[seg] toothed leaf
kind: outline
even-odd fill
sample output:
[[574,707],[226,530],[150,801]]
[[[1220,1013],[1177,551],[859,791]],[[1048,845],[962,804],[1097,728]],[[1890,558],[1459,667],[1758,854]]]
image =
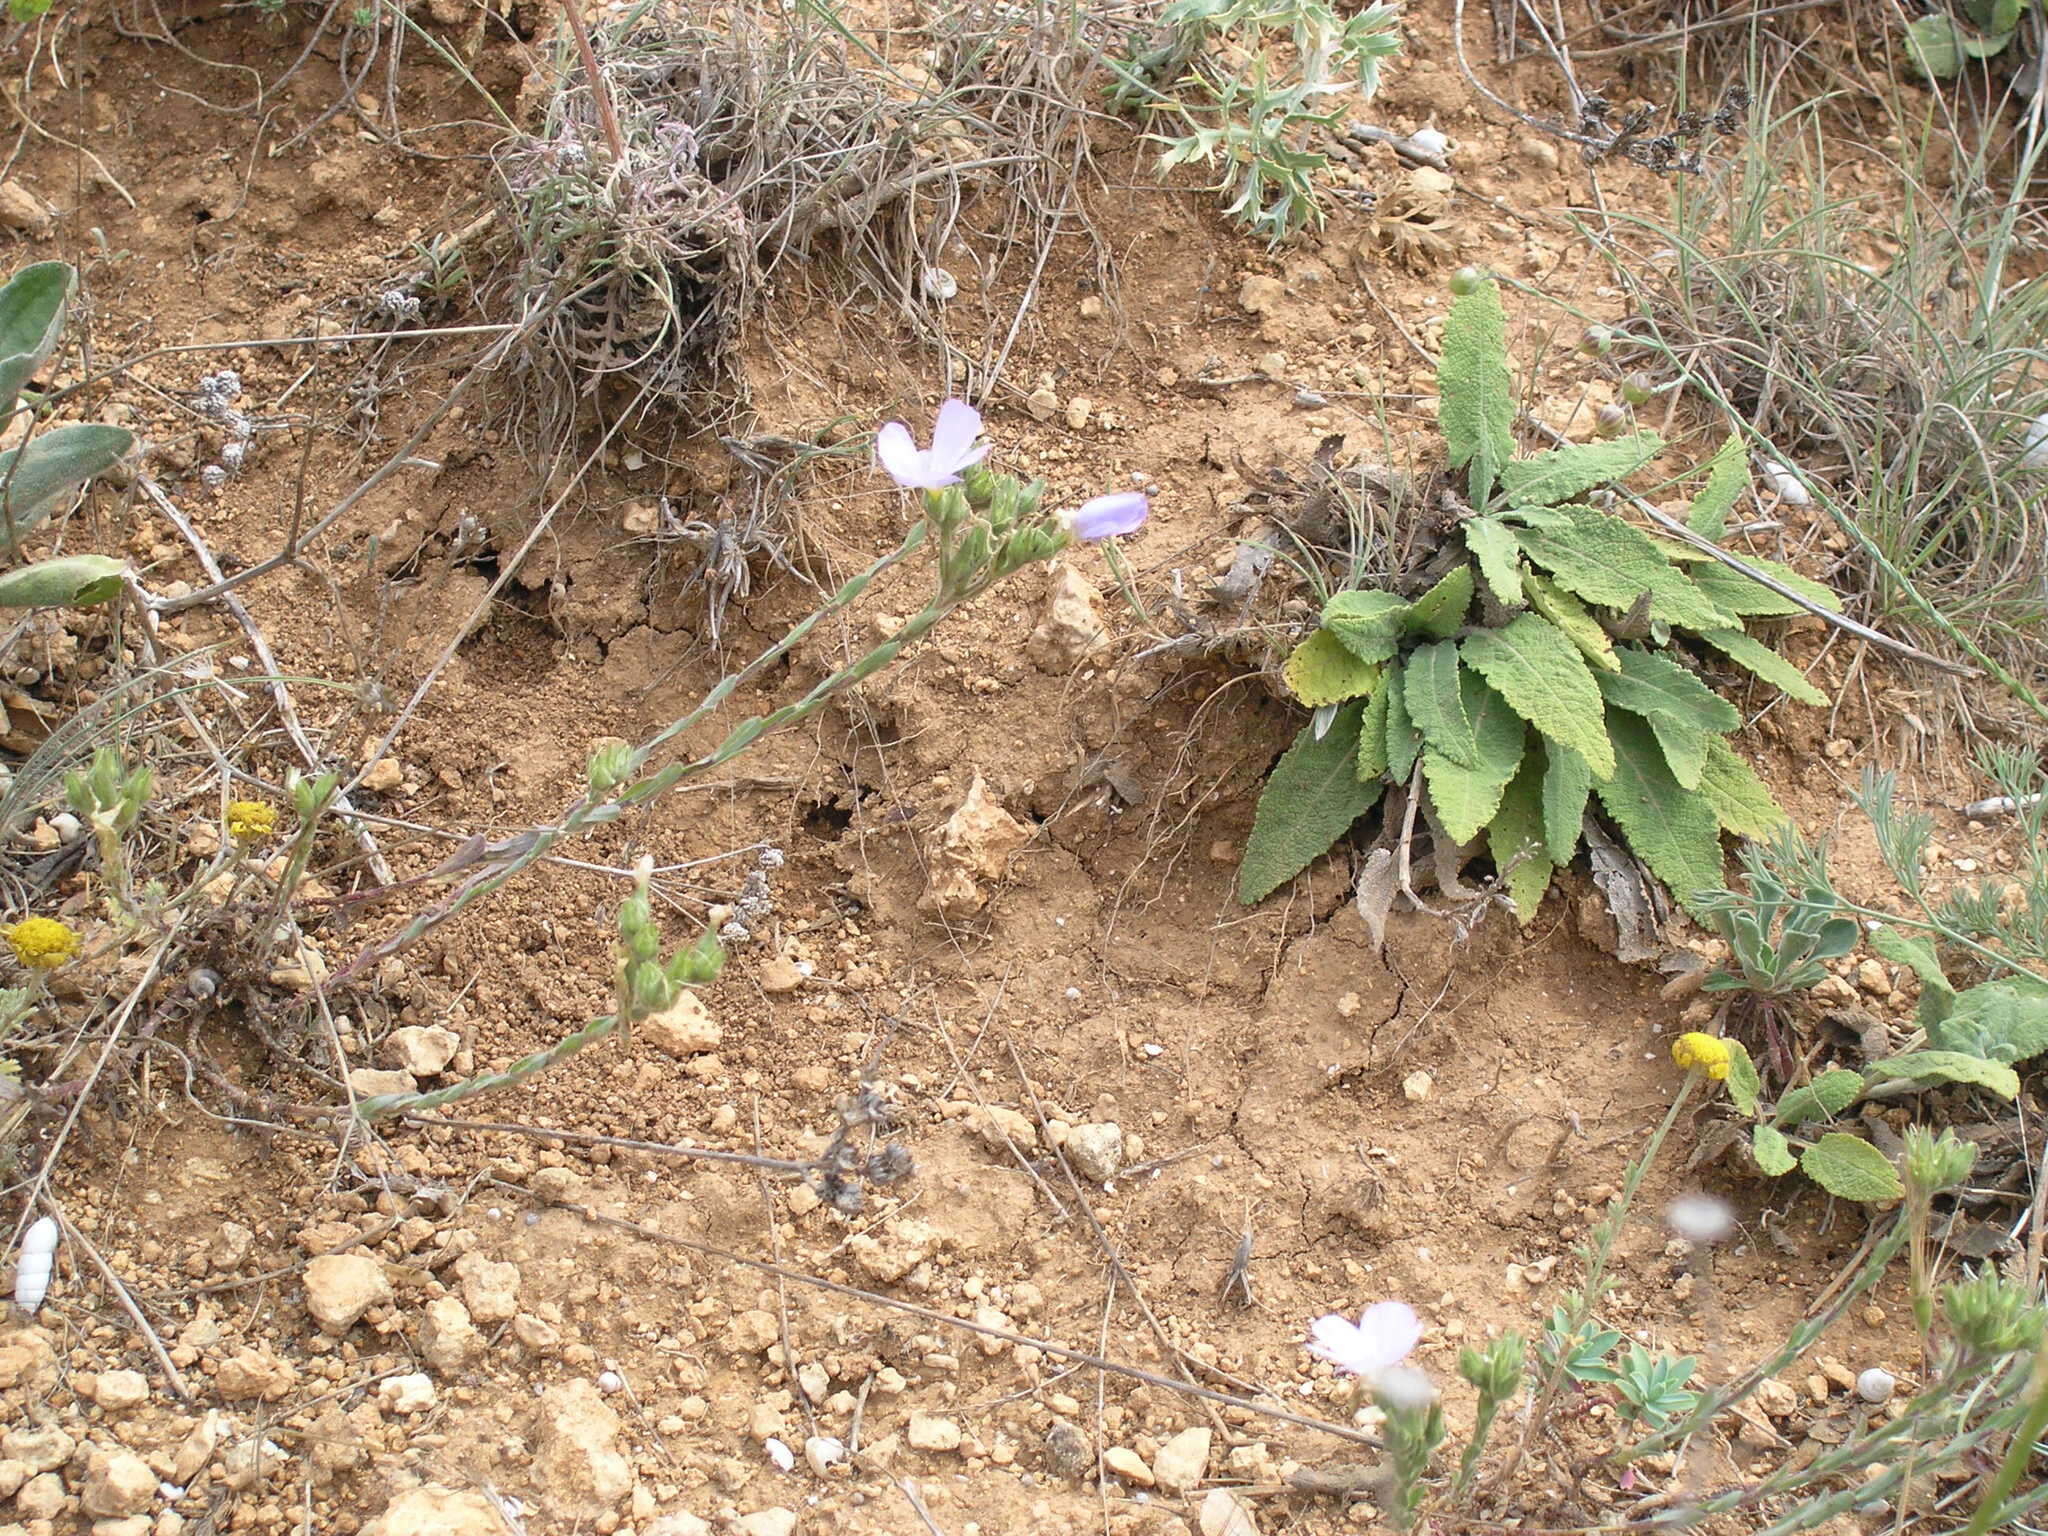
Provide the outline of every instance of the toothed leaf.
[[1466,546],[1477,561],[1488,588],[1503,607],[1513,609],[1525,604],[1520,546],[1507,526],[1491,518],[1481,517],[1467,520],[1462,526]]
[[1708,463],[1706,481],[1690,506],[1686,523],[1693,531],[1718,542],[1725,536],[1728,516],[1749,484],[1746,455],[1739,437],[1731,433]]
[[1516,538],[1532,561],[1550,571],[1559,584],[1589,602],[1628,612],[1646,592],[1650,595],[1650,617],[1688,628],[1729,628],[1735,623],[1678,569],[1647,534],[1615,517],[1589,507],[1576,506],[1560,509],[1571,518],[1567,526],[1517,528]]
[[1245,906],[1258,902],[1324,854],[1381,796],[1381,783],[1360,783],[1355,768],[1363,704],[1353,701],[1342,706],[1330,729],[1318,740],[1307,726],[1275,767],[1265,786],[1240,866],[1239,899]]
[[1457,646],[1448,640],[1412,650],[1404,665],[1403,698],[1409,714],[1428,747],[1461,764],[1476,766],[1478,750],[1473,723],[1467,716],[1459,680],[1461,671]]
[[1475,591],[1475,578],[1471,565],[1461,565],[1454,568],[1414,602],[1405,620],[1407,631],[1441,640],[1453,637],[1462,625]]
[[1565,634],[1593,667],[1605,672],[1619,672],[1620,666],[1610,638],[1586,607],[1575,597],[1538,573],[1524,572],[1522,579],[1532,607]]
[[1471,720],[1476,745],[1475,760],[1471,765],[1459,763],[1428,745],[1422,760],[1429,793],[1445,832],[1460,844],[1471,842],[1493,817],[1522,760],[1527,734],[1525,720],[1509,703],[1470,672],[1461,673],[1464,708]]
[[1466,664],[1476,671],[1546,737],[1581,754],[1598,778],[1613,772],[1614,756],[1605,723],[1605,708],[1593,674],[1575,647],[1552,624],[1533,614],[1523,614],[1503,628],[1468,636],[1460,651]]
[[1604,808],[1622,831],[1632,852],[1669,888],[1675,900],[1696,913],[1699,894],[1722,887],[1724,871],[1717,818],[1704,797],[1686,792],[1672,775],[1662,751],[1646,721],[1618,710],[1608,717],[1616,767],[1610,777],[1594,786]]
[[1896,1168],[1886,1156],[1868,1142],[1847,1133],[1835,1132],[1826,1134],[1801,1154],[1800,1165],[1807,1176],[1836,1197],[1864,1203],[1883,1203],[1903,1198],[1904,1191]]
[[1723,829],[1737,836],[1763,840],[1791,820],[1757,775],[1722,736],[1707,737],[1705,759],[1698,788]]
[[1500,479],[1503,490],[1513,505],[1553,506],[1569,500],[1594,487],[1623,479],[1646,465],[1664,449],[1663,439],[1655,431],[1641,431],[1610,440],[1567,445],[1501,465]]
[[1453,468],[1469,468],[1469,500],[1482,509],[1491,497],[1501,470],[1513,457],[1514,396],[1507,364],[1505,317],[1496,283],[1488,278],[1469,293],[1454,297],[1444,325],[1438,373],[1439,419]]
[[1506,869],[1506,885],[1518,917],[1525,924],[1534,919],[1554,870],[1545,842],[1543,787],[1546,772],[1541,748],[1531,748],[1524,757],[1487,829],[1489,849],[1497,869]]
[[1321,624],[1360,661],[1367,663],[1385,663],[1395,655],[1409,605],[1393,593],[1381,591],[1347,591],[1332,597],[1322,611]]
[[[1695,586],[1717,610],[1736,618],[1793,616],[1807,611],[1800,605],[1716,560],[1694,566],[1690,575]],[[1748,565],[1806,596],[1827,611],[1840,611],[1840,599],[1828,588],[1779,563],[1745,553],[1739,556]],[[1735,627],[1725,619],[1719,624],[1699,622],[1673,613],[1659,615],[1682,627],[1695,630]]]
[[1421,738],[1415,728],[1406,704],[1405,668],[1391,669],[1384,687],[1387,701],[1386,730],[1387,777],[1394,783],[1406,784],[1412,775],[1417,756],[1421,749]]
[[1298,701],[1313,709],[1369,694],[1377,685],[1383,670],[1379,665],[1358,660],[1334,635],[1320,628],[1293,650],[1283,667],[1283,679]]
[[1594,779],[1590,768],[1582,756],[1551,741],[1543,744],[1546,765],[1543,783],[1543,817],[1545,844],[1554,863],[1561,866],[1570,864],[1582,835],[1582,823]]
[[1765,643],[1738,628],[1698,631],[1701,640],[1759,679],[1776,687],[1795,700],[1814,706],[1825,706],[1829,701],[1828,696],[1810,681],[1796,665]]

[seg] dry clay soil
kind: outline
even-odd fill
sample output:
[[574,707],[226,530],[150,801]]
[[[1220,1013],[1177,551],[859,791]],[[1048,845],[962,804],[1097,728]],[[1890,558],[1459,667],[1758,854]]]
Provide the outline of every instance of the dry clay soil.
[[[1079,1364],[1018,1335],[1338,1422],[1346,1388],[1303,1348],[1309,1320],[1393,1296],[1414,1303],[1455,1432],[1473,1408],[1452,1367],[1460,1344],[1537,1323],[1577,1272],[1571,1253],[1678,1086],[1667,1048],[1687,1004],[1609,954],[1585,875],[1566,874],[1526,930],[1495,910],[1468,938],[1411,913],[1378,952],[1349,906],[1341,858],[1249,912],[1231,894],[1259,778],[1299,721],[1244,669],[1155,658],[1097,549],[993,591],[887,675],[693,791],[569,852],[601,866],[707,861],[664,882],[676,935],[763,867],[770,903],[686,1030],[600,1046],[525,1088],[451,1110],[573,1135],[396,1126],[351,1149],[202,1114],[161,1069],[94,1099],[69,1138],[52,1190],[163,1340],[188,1402],[76,1243],[36,1324],[0,1338],[9,1477],[0,1532],[410,1531],[1027,1533],[1221,1530],[1208,1490],[1234,1486],[1259,1531],[1377,1529],[1369,1450],[1307,1428]],[[552,524],[499,602],[476,610],[524,524],[530,470],[483,391],[332,532],[318,572],[280,571],[241,593],[285,674],[347,684],[296,692],[313,733],[353,765],[447,647],[451,656],[365,798],[398,875],[429,871],[461,836],[545,822],[575,796],[593,742],[647,735],[899,537],[905,499],[857,464],[808,484],[796,573],[766,565],[719,635],[631,518],[661,492],[702,507],[733,491],[717,451],[612,458]],[[1156,511],[1126,554],[1141,592],[1198,585],[1229,559],[1248,482],[1338,433],[1371,455],[1383,392],[1398,435],[1427,430],[1432,375],[1394,325],[1433,338],[1443,274],[1402,270],[1345,209],[1322,238],[1277,259],[1226,231],[1200,193],[1159,187],[1121,129],[1103,127],[1091,209],[1118,257],[1106,289],[1078,240],[1057,247],[988,422],[1001,464],[1047,475],[1064,501],[1149,479]],[[55,210],[9,254],[84,266],[94,356],[358,327],[420,239],[474,212],[479,163],[402,154],[352,109],[274,154],[337,98],[327,47],[261,113],[214,109],[297,55],[301,28],[206,4],[178,13],[175,48],[91,24],[39,71],[13,179]],[[116,379],[101,400],[154,443],[151,469],[214,551],[246,563],[280,546],[296,495],[328,507],[419,420],[471,342],[160,354]],[[1636,1338],[1731,1371],[1769,1347],[1860,1247],[1864,1221],[1802,1189],[1685,1172],[1687,1117],[1619,1247],[1607,1319]],[[334,995],[350,1066],[391,1067],[398,1027],[452,1030],[455,1072],[504,1064],[606,1009],[617,875],[554,865]],[[1468,99],[1437,8],[1417,18],[1373,115],[1394,129],[1440,126],[1465,189],[1443,219],[1454,252],[1598,307],[1615,296],[1554,211],[1585,197],[1587,171]],[[940,365],[874,319],[838,307],[824,272],[769,305],[749,357],[763,432],[929,415]],[[1833,829],[1861,765],[1891,758],[1918,679],[1805,630],[1785,644],[1843,707],[1769,710],[1743,743],[1809,830]],[[1772,1400],[1677,1475],[1716,1479],[1806,1453],[1857,1413],[1842,1369],[1916,1367],[1890,1282]],[[1571,1526],[1611,1517],[1674,1475],[1654,1462],[1626,1490],[1589,1460],[1619,1435],[1605,1400],[1587,1396],[1473,1514]],[[816,1157],[864,1087],[884,1100],[915,1173],[843,1215],[793,1178],[577,1137]],[[922,600],[914,564],[704,729],[796,695]],[[154,587],[205,578],[176,530],[144,501],[109,496],[71,525],[71,545],[128,552]],[[320,421],[321,432],[259,434],[246,468],[215,495],[196,476],[220,447],[188,407],[202,373],[234,366],[251,417]],[[1527,317],[1514,330],[1543,414],[1577,435],[1607,387]],[[1732,1200],[1741,1223],[1704,1285],[1654,1213],[1698,1180]],[[284,1067],[243,1016],[225,1011],[200,1036],[247,1086],[303,1103],[335,1092]],[[416,892],[304,919],[337,968],[415,909]],[[395,99],[408,125],[479,116],[452,74],[415,47]],[[1076,577],[1095,593],[1101,645],[1025,644]],[[166,643],[250,667],[247,635],[215,609],[168,622]],[[959,864],[945,828],[972,796],[975,899],[936,913],[925,893]],[[475,57],[479,78],[511,103],[531,59],[498,30]],[[979,1335],[798,1278],[814,1276],[996,1329]],[[1498,88],[1554,111],[1554,76],[1498,69]],[[218,804],[212,787],[173,808],[197,848]],[[1606,194],[1655,209],[1665,185],[1613,172]],[[108,1456],[127,1450],[164,1486],[129,1496]],[[1996,834],[1944,826],[1945,844],[1990,859]],[[1062,404],[1042,423],[1020,401],[1048,375]],[[1830,551],[1818,535],[1780,552],[1825,575]],[[1867,870],[1868,843],[1842,822],[1844,862]],[[1870,977],[1864,1003],[1903,1018],[1906,1006]],[[73,683],[54,675],[37,692],[61,714]]]

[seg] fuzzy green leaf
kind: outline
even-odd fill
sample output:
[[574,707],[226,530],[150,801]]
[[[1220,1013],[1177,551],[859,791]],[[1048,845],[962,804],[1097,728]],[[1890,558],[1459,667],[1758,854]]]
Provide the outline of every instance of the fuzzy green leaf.
[[1387,700],[1386,727],[1387,778],[1394,783],[1406,784],[1412,775],[1417,757],[1421,749],[1421,738],[1415,728],[1406,704],[1405,668],[1390,669],[1384,688]]
[[1524,613],[1499,630],[1483,631],[1464,640],[1461,653],[1466,664],[1478,673],[1546,737],[1581,754],[1598,778],[1613,773],[1614,763],[1599,687],[1580,653],[1556,627],[1537,615]]
[[1825,706],[1829,701],[1828,696],[1811,682],[1798,667],[1767,644],[1739,629],[1698,631],[1701,640],[1759,679],[1776,687],[1795,700],[1814,706]]
[[1725,536],[1728,516],[1749,484],[1746,455],[1739,437],[1731,433],[1708,463],[1706,482],[1693,500],[1687,516],[1687,526],[1697,533],[1716,542]]
[[1410,716],[1429,748],[1462,764],[1475,767],[1479,758],[1472,720],[1467,716],[1460,681],[1461,670],[1457,644],[1447,640],[1415,648],[1404,663],[1404,701]]
[[1797,1163],[1784,1133],[1771,1126],[1758,1124],[1752,1129],[1752,1151],[1759,1168],[1768,1176],[1779,1177],[1791,1172]]
[[2020,1087],[2019,1075],[2010,1066],[1961,1051],[1928,1050],[1906,1053],[1872,1063],[1866,1070],[1867,1077],[1878,1081],[1897,1080],[1928,1083],[1938,1082],[1959,1083],[1987,1088],[2010,1101],[2016,1100]]
[[1395,594],[1382,591],[1349,591],[1336,594],[1326,603],[1321,616],[1321,625],[1360,661],[1374,664],[1388,661],[1395,655],[1409,605]]
[[1381,686],[1373,694],[1364,712],[1361,725],[1356,763],[1356,775],[1363,783],[1378,783],[1385,777],[1387,768],[1387,714],[1391,687]]
[[1722,828],[1736,836],[1765,839],[1791,819],[1751,768],[1722,736],[1707,737],[1706,754],[1699,787]]
[[1318,740],[1312,727],[1304,727],[1268,778],[1240,866],[1239,899],[1245,905],[1255,904],[1326,852],[1380,798],[1382,783],[1360,783],[1355,767],[1363,705],[1355,700],[1341,707],[1329,730]]
[[1637,646],[1624,646],[1618,649],[1619,672],[1598,675],[1597,683],[1608,704],[1654,720],[1660,719],[1694,733],[1725,733],[1735,730],[1741,723],[1740,713],[1671,657]]
[[[1695,566],[1690,576],[1696,588],[1721,612],[1740,618],[1793,616],[1807,611],[1800,605],[1716,560]],[[1779,563],[1746,553],[1739,557],[1748,564],[1830,611],[1840,611],[1840,599],[1828,588]],[[1659,615],[1692,630],[1731,626],[1724,620],[1721,625],[1703,624],[1673,615]]]
[[55,351],[63,325],[76,271],[67,263],[50,260],[25,267],[0,288],[0,416],[11,412],[22,389]]
[[1501,485],[1512,505],[1553,506],[1580,495],[1591,488],[1626,478],[1656,457],[1664,448],[1663,438],[1654,431],[1640,431],[1624,437],[1581,444],[1570,444],[1500,466]]
[[1381,665],[1360,661],[1330,632],[1319,628],[1291,652],[1283,668],[1283,677],[1290,690],[1302,704],[1314,709],[1370,694],[1377,686],[1383,671]]
[[1760,1077],[1752,1059],[1742,1042],[1732,1037],[1722,1037],[1729,1053],[1729,1073],[1724,1083],[1731,1102],[1740,1114],[1746,1117],[1754,1116],[1761,1089]]
[[1809,1121],[1831,1119],[1845,1111],[1861,1097],[1865,1084],[1861,1073],[1837,1067],[1822,1073],[1808,1084],[1792,1090],[1783,1096],[1775,1108],[1774,1123],[1782,1127],[1796,1128]]
[[1620,664],[1609,636],[1585,606],[1574,596],[1540,574],[1531,571],[1523,573],[1522,580],[1532,606],[1569,638],[1593,667],[1605,672],[1619,672]]
[[1526,753],[1487,829],[1489,849],[1497,869],[1507,869],[1506,885],[1518,917],[1525,924],[1534,920],[1554,869],[1545,844],[1543,818],[1544,761],[1540,748]]
[[1503,608],[1514,609],[1525,605],[1520,547],[1510,528],[1493,518],[1480,517],[1467,520],[1462,526],[1467,547],[1477,562],[1488,589]]
[[1562,866],[1569,864],[1575,853],[1582,835],[1582,824],[1593,781],[1592,771],[1583,757],[1567,748],[1546,741],[1543,746],[1546,764],[1543,786],[1543,810],[1545,842],[1553,863]]
[[1708,741],[1720,739],[1663,717],[1650,717],[1648,722],[1674,778],[1686,790],[1696,792],[1700,789]]
[[1617,711],[1607,718],[1616,764],[1612,777],[1594,786],[1604,807],[1624,834],[1631,850],[1669,887],[1674,898],[1693,911],[1700,893],[1722,887],[1724,872],[1717,818],[1703,796],[1686,793],[1677,783],[1648,724],[1636,716]]
[[0,487],[4,487],[4,506],[0,506],[0,538],[10,533],[18,539],[54,510],[68,501],[85,482],[109,469],[134,447],[135,436],[125,429],[93,423],[79,423],[51,428],[39,433],[23,447],[0,453]]
[[1455,297],[1445,319],[1438,372],[1439,418],[1453,468],[1470,468],[1469,500],[1482,509],[1490,499],[1501,470],[1513,456],[1514,396],[1507,364],[1505,317],[1496,283],[1487,278],[1471,292]]
[[1913,970],[1922,984],[1916,1022],[1938,1045],[1937,1032],[1953,1011],[1956,1001],[1956,992],[1943,971],[1936,950],[1926,941],[1910,937],[1888,926],[1880,926],[1869,933],[1870,946],[1883,958]]
[[1461,672],[1462,705],[1472,724],[1476,750],[1473,764],[1461,764],[1429,744],[1423,754],[1425,779],[1444,830],[1460,844],[1472,841],[1492,818],[1521,762],[1527,734],[1523,717],[1504,699],[1470,672]]
[[1894,1164],[1866,1140],[1846,1133],[1833,1132],[1823,1136],[1801,1155],[1800,1164],[1807,1176],[1836,1197],[1866,1203],[1881,1203],[1903,1198],[1904,1190]]
[[110,600],[121,592],[128,567],[122,562],[105,556],[82,554],[39,562],[7,572],[0,580],[0,608],[71,607],[91,606]]
[[1716,607],[1647,534],[1618,518],[1589,507],[1577,506],[1560,509],[1570,520],[1560,526],[1516,528],[1516,538],[1531,560],[1552,572],[1558,583],[1588,602],[1628,612],[1646,592],[1650,594],[1652,618],[1689,628],[1730,628],[1735,621]]
[[2010,1063],[2027,1060],[2048,1050],[2048,987],[2030,978],[2004,977],[1966,989],[1955,996],[1950,1013],[1927,1032],[1931,1044],[1941,1048],[1965,1050],[1987,1059]]
[[1453,637],[1462,625],[1475,591],[1475,579],[1472,567],[1465,563],[1454,568],[1414,602],[1405,620],[1405,626],[1409,634],[1418,634],[1441,640]]

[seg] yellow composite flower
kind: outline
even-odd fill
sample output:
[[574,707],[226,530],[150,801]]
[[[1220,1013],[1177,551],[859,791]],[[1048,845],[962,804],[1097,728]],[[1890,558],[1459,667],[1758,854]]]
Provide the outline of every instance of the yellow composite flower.
[[266,803],[255,801],[232,801],[227,806],[227,825],[230,836],[239,844],[250,844],[262,841],[274,834],[278,819],[278,809]]
[[82,937],[65,922],[45,917],[30,917],[5,929],[5,938],[20,964],[33,969],[47,970],[62,966],[76,956],[82,945]]
[[1729,1075],[1731,1054],[1727,1043],[1719,1037],[1698,1031],[1681,1034],[1672,1044],[1672,1058],[1679,1067],[1689,1070],[1699,1070],[1712,1080],[1725,1081]]

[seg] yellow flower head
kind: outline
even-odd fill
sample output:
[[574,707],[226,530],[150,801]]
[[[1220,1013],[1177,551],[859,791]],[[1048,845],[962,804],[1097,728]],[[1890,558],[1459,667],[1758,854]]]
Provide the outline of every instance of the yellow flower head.
[[75,957],[82,945],[81,936],[64,922],[46,917],[31,917],[5,929],[5,937],[19,962],[29,968],[45,970],[61,967]]
[[1701,1071],[1712,1080],[1723,1081],[1729,1076],[1731,1055],[1728,1045],[1722,1038],[1702,1032],[1695,1031],[1682,1034],[1672,1044],[1673,1061],[1683,1069]]
[[275,833],[278,817],[277,808],[266,803],[254,801],[233,801],[227,805],[227,825],[230,835],[237,843],[247,845],[263,841]]

